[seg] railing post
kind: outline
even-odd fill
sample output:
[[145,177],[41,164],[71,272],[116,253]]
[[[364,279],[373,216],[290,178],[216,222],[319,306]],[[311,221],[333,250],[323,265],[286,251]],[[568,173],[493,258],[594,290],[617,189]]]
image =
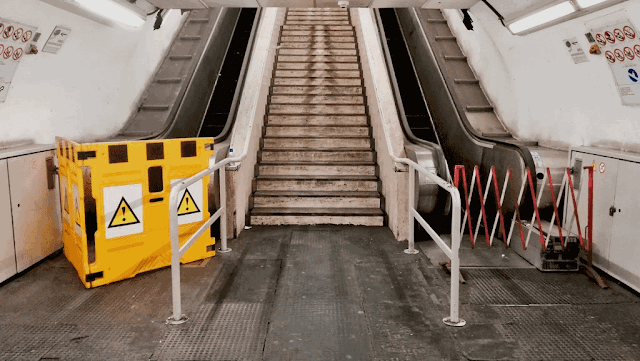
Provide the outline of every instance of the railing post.
[[403,253],[410,254],[416,254],[420,252],[415,249],[414,230],[414,226],[415,222],[412,210],[414,208],[415,200],[415,182],[416,170],[413,165],[409,164],[409,170],[408,174],[409,178],[409,192],[407,212],[409,218],[408,223],[409,230],[408,235],[408,248]]
[[459,191],[455,188],[451,187],[452,208],[451,237],[452,241],[451,246],[452,255],[451,260],[451,275],[450,316],[443,319],[443,321],[446,325],[460,327],[465,325],[467,322],[459,318],[459,287],[460,271],[459,250],[461,241],[460,226],[461,226],[460,222],[461,204]]
[[171,191],[169,199],[169,205],[170,239],[172,252],[171,253],[172,294],[173,308],[173,315],[166,320],[168,324],[176,325],[181,324],[187,321],[187,318],[181,313],[181,298],[180,275],[180,252],[178,226],[178,217],[177,210],[172,208],[177,202],[177,196],[181,187],[178,186]]
[[226,171],[224,166],[220,168],[219,177],[220,175],[220,206],[223,210],[219,221],[220,223],[220,231],[221,245],[218,253],[226,253],[231,252],[231,249],[227,247],[227,216],[226,211],[227,207],[226,190]]

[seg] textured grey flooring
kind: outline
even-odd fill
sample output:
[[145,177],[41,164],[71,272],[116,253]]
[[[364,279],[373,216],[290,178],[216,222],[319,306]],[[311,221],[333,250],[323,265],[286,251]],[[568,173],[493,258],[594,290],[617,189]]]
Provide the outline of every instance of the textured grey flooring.
[[530,268],[478,267],[462,269],[468,283],[461,286],[461,316],[469,323],[463,328],[449,328],[440,321],[448,313],[449,278],[439,265],[422,253],[412,256],[402,253],[405,244],[396,242],[386,227],[255,227],[231,242],[232,253],[217,256],[199,266],[182,267],[184,313],[191,319],[182,326],[169,326],[163,323],[171,311],[170,272],[166,269],[150,272],[128,280],[86,291],[68,262],[61,255],[43,262],[19,277],[0,286],[0,360],[640,360],[640,305],[638,297],[610,281],[611,289],[601,290],[583,275],[542,273]]

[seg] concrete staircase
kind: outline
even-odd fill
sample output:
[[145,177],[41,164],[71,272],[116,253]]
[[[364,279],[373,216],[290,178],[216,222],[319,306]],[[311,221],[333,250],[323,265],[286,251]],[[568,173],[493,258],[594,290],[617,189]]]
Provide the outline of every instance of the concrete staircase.
[[254,183],[248,223],[254,225],[299,225],[332,224],[367,225],[375,226],[384,224],[383,201],[368,113],[355,32],[349,12],[342,9],[296,9],[288,10],[281,32],[265,119],[265,123]]

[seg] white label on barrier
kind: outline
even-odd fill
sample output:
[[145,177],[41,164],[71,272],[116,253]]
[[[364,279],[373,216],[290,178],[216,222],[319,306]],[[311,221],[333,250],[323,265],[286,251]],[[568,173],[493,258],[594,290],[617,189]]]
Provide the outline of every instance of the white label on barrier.
[[69,221],[69,211],[68,188],[67,179],[66,177],[61,175],[60,178],[60,185],[61,201],[63,217],[68,223]]
[[132,184],[130,185],[107,187],[103,188],[104,206],[104,212],[105,238],[107,239],[131,235],[144,232],[143,219],[143,211],[142,184]]
[[80,206],[79,197],[79,192],[77,184],[73,184],[73,198],[74,216],[74,220],[75,220],[74,224],[75,232],[79,235],[83,234],[82,233],[82,228],[79,222],[80,222],[81,218],[80,213],[80,209],[79,204]]
[[[202,178],[179,193],[179,200],[177,209],[178,213],[178,224],[180,225],[202,221],[203,219],[203,207],[204,203],[203,190],[203,181]],[[172,180],[171,183],[173,185],[183,180],[181,178],[176,180]]]

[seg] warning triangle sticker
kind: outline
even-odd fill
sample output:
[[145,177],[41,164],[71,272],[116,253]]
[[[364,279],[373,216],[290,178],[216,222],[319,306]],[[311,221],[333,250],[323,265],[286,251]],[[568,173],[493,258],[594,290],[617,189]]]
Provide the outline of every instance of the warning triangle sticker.
[[127,202],[124,197],[122,197],[117,209],[108,227],[109,228],[131,225],[140,223],[139,219],[135,214],[130,206]]
[[194,201],[192,195],[187,188],[178,207],[178,216],[191,214],[200,212],[198,205]]

